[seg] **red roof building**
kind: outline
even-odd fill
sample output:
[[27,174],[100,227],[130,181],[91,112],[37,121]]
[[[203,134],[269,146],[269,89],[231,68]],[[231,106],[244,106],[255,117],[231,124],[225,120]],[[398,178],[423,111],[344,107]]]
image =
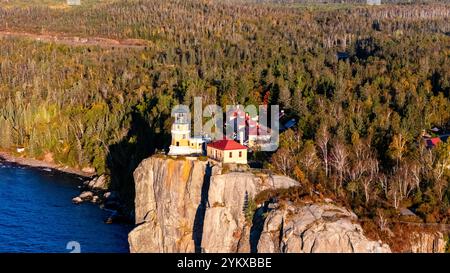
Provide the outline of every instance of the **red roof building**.
[[240,144],[233,140],[223,139],[225,140],[220,140],[212,142],[207,145],[207,153],[208,157],[223,163],[228,163],[247,164],[247,147]]
[[441,139],[439,137],[435,137],[433,138],[429,138],[425,139],[425,141],[427,148],[432,148],[434,147],[441,142]]
[[250,139],[250,137],[265,136],[271,136],[271,134],[268,128],[264,126],[257,124],[259,125],[254,126],[249,128],[248,133]]
[[222,140],[220,140],[209,143],[207,146],[210,147],[220,150],[224,151],[227,150],[236,150],[247,149],[247,147],[240,144],[235,141],[226,139]]

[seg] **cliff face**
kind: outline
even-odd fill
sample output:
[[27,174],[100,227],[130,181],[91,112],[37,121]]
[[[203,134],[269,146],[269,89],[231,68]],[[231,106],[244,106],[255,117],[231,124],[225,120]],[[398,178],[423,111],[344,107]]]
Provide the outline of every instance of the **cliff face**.
[[446,242],[443,233],[439,232],[435,232],[431,233],[423,232],[421,233],[415,232],[411,234],[411,247],[410,252],[415,253],[444,253],[446,248]]
[[[209,166],[208,162],[193,160],[177,160],[166,158],[151,157],[141,163],[134,173],[136,191],[135,206],[135,217],[137,226],[129,235],[130,252],[234,252],[237,248],[237,243],[246,236],[242,234],[245,224],[244,203],[252,199],[259,191],[270,188],[288,187],[298,185],[297,181],[284,177],[257,176],[250,173],[237,173],[221,174],[221,168]],[[249,237],[244,240],[249,241]]]
[[368,240],[363,234],[361,226],[355,222],[358,220],[355,214],[343,208],[328,204],[313,204],[299,207],[289,206],[285,208],[271,211],[267,217],[264,224],[264,228],[258,244],[258,252],[267,253],[322,253],[326,252],[339,253],[350,253],[354,252],[371,253],[383,253],[390,252],[389,246],[378,242]]
[[134,172],[136,193],[135,204],[135,216],[137,227],[129,234],[130,252],[194,252],[198,238],[193,236],[199,233],[193,231],[198,228],[198,223],[201,222],[200,216],[202,208],[202,187],[206,185],[205,180],[209,180],[208,176],[211,171],[206,162],[198,161],[165,159],[152,157],[143,161]]
[[[151,157],[143,161],[134,172],[136,193],[135,208],[136,227],[129,235],[130,252],[273,252],[277,253],[300,252],[390,252],[389,246],[366,238],[355,214],[345,209],[329,203],[319,204],[291,205],[266,204],[256,209],[254,215],[245,214],[255,195],[264,190],[300,186],[298,182],[286,177],[248,172],[236,172],[222,173],[222,169],[205,161]],[[443,241],[418,235],[413,252],[431,252],[441,248]]]
[[250,242],[250,236],[254,235],[257,231],[246,226],[245,208],[247,203],[257,194],[262,191],[267,189],[286,188],[299,185],[300,184],[296,181],[286,177],[261,175],[257,175],[250,173],[229,173],[227,174],[215,175],[211,177],[210,187],[208,194],[208,201],[209,205],[206,209],[201,247],[203,252],[250,252],[253,242]]

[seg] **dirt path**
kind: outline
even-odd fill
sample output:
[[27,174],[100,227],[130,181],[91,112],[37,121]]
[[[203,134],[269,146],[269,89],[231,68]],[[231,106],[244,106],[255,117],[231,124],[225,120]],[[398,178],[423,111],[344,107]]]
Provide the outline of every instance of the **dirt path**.
[[49,42],[67,45],[72,46],[95,46],[111,48],[125,48],[144,49],[149,43],[148,41],[139,39],[130,39],[118,40],[106,38],[96,37],[91,37],[87,38],[74,36],[69,36],[62,34],[57,34],[53,33],[49,34],[35,34],[26,32],[10,31],[4,30],[0,30],[0,38],[10,37],[17,38],[24,38],[31,39],[36,41]]

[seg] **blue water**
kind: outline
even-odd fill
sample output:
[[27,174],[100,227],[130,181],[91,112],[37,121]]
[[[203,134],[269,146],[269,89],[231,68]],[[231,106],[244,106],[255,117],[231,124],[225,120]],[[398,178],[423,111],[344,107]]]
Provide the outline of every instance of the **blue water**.
[[94,204],[86,203],[79,205],[72,204],[71,199],[80,193],[77,187],[82,183],[77,179],[50,172],[20,167],[7,166],[0,163],[0,252],[55,253],[71,252],[73,248],[69,245],[73,245],[82,252],[105,252],[109,253],[122,252],[128,252],[127,234],[131,228],[127,225],[111,224],[103,223],[109,214]]

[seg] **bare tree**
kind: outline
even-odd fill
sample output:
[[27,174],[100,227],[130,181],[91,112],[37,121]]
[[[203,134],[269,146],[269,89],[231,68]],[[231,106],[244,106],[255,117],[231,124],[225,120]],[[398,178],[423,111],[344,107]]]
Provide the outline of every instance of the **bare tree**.
[[448,185],[448,181],[445,177],[446,173],[450,173],[450,144],[441,144],[437,147],[435,152],[433,152],[432,177],[434,181],[435,190],[438,195],[439,199],[442,200],[444,195],[445,190]]
[[[348,157],[348,153],[346,148],[344,144],[340,141],[336,141],[333,146],[331,150],[330,157],[330,163],[336,172],[339,184],[339,187],[342,188],[343,184],[344,176],[348,163],[347,159]],[[336,191],[336,186],[335,189]]]
[[[412,161],[408,161],[403,164],[400,169],[401,174],[403,178],[401,185],[402,185],[402,193],[405,198],[408,198],[415,189],[416,189],[420,182],[420,169],[417,169],[416,163]],[[416,179],[415,175],[419,177]],[[418,179],[419,181],[416,180]]]
[[275,169],[279,171],[284,175],[288,176],[290,175],[295,164],[294,158],[292,154],[285,148],[280,148],[272,157],[272,164]]
[[387,219],[382,211],[383,210],[378,209],[377,212],[377,223],[381,231],[384,231],[388,229],[388,219]]
[[401,182],[402,178],[400,174],[399,173],[394,171],[393,175],[389,176],[392,181],[392,183],[390,183],[389,192],[389,196],[392,202],[393,208],[398,209],[403,198],[401,194]]
[[394,207],[397,209],[403,199],[408,198],[416,187],[416,182],[412,173],[412,166],[411,162],[403,162],[399,167],[395,167],[392,176],[391,175],[392,182],[390,185],[390,196],[392,199]]
[[316,139],[316,142],[319,148],[321,156],[324,166],[325,173],[328,178],[329,170],[328,148],[328,147],[330,139],[330,135],[328,131],[327,125],[323,124],[319,129]]
[[380,184],[381,189],[382,189],[386,199],[390,198],[389,197],[389,177],[382,173],[378,175],[378,181]]
[[348,169],[348,175],[350,180],[359,182],[362,186],[364,193],[365,201],[367,205],[369,201],[372,191],[373,185],[378,177],[379,171],[379,163],[376,157],[376,153],[366,144],[357,137],[353,139],[352,155],[350,165]]
[[415,185],[414,188],[419,189],[420,189],[420,183],[422,180],[422,170],[423,168],[419,161],[412,161],[409,166],[411,178]]
[[372,192],[373,185],[375,182],[379,172],[379,165],[378,161],[373,155],[373,154],[369,152],[369,155],[366,162],[365,167],[365,175],[364,175],[362,180],[361,181],[363,186],[365,198],[365,203],[368,204],[370,199],[370,196]]

